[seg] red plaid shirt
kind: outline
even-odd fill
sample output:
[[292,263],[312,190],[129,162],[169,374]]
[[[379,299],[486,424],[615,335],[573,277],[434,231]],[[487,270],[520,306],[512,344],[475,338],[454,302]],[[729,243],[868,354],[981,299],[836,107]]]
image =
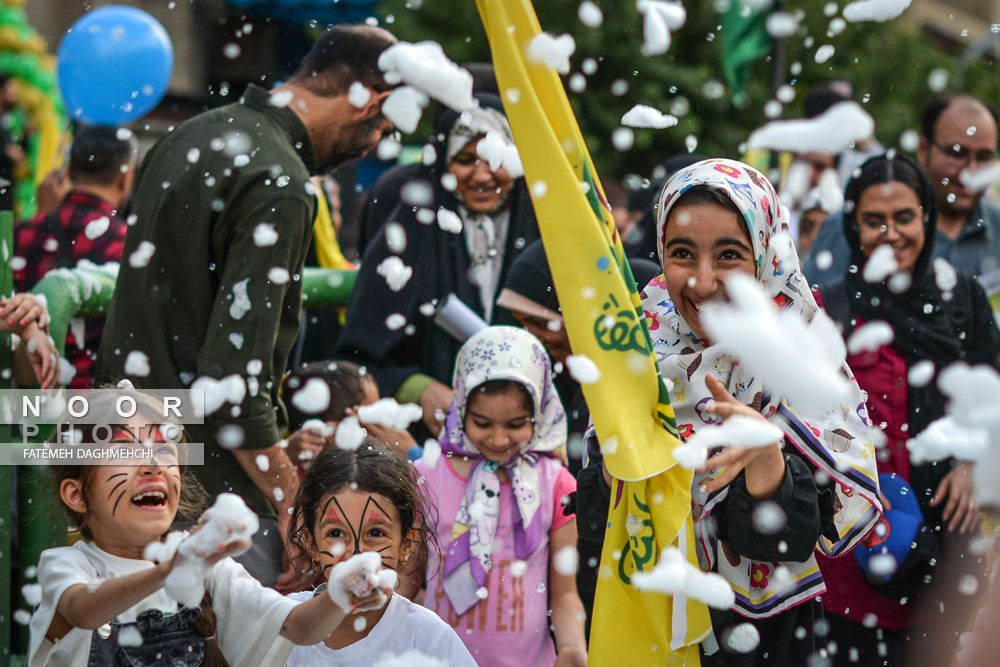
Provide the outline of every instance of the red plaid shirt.
[[[15,288],[18,292],[29,290],[51,270],[58,268],[73,268],[82,258],[97,264],[121,260],[127,224],[115,215],[110,203],[92,194],[75,190],[67,195],[58,209],[48,214],[41,214],[29,220],[19,222],[15,227],[14,238],[15,258],[13,276]],[[78,341],[72,330],[66,336],[66,356],[76,369],[76,374],[69,387],[74,388],[91,388],[94,366],[103,328],[103,319],[88,319],[85,324],[84,341]]]

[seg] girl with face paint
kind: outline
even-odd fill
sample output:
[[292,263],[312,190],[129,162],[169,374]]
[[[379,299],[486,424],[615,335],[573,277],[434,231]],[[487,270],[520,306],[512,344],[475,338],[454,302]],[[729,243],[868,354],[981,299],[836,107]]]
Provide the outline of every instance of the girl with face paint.
[[[410,572],[422,572],[426,558],[426,535],[433,530],[411,465],[371,438],[353,452],[329,446],[314,459],[300,486],[293,512],[290,542],[310,557],[316,578],[323,583],[314,590],[289,594],[292,599],[302,601],[327,596],[321,591],[337,583],[331,579],[335,570],[350,565],[353,558],[375,552],[381,559],[381,568],[398,572],[401,586],[406,584]],[[375,664],[383,653],[399,654],[413,650],[457,667],[476,665],[453,629],[429,610],[410,601],[396,590],[385,605],[357,605],[349,623],[342,624],[321,643],[295,648],[287,664],[293,666]]]
[[[175,564],[176,556],[155,563],[143,556],[147,546],[165,539],[180,511],[185,522],[197,517],[197,482],[185,478],[183,465],[188,442],[177,424],[164,423],[162,404],[151,396],[120,388],[89,398],[90,415],[114,414],[117,399],[131,398],[136,404],[135,416],[114,425],[71,425],[77,437],[50,445],[53,449],[77,446],[100,452],[85,464],[52,466],[59,498],[81,538],[71,546],[53,548],[42,552],[37,573],[42,598],[31,619],[28,666],[46,665],[79,667],[166,664],[186,667],[282,664],[296,644],[312,644],[323,639],[349,616],[327,595],[299,604],[262,585],[229,556],[249,549],[249,541],[231,541],[206,558],[205,594],[199,608],[184,607],[167,594],[163,587]],[[358,604],[371,604],[372,599],[357,600]]]

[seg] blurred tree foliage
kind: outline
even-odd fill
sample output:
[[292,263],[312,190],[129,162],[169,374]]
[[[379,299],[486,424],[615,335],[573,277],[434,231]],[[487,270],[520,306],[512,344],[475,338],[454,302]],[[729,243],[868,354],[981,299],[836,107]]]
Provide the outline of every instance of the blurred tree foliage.
[[[772,66],[770,57],[755,64],[747,91],[749,103],[744,109],[736,108],[722,82],[721,54],[726,41],[720,24],[727,1],[686,0],[688,18],[685,27],[674,35],[668,55],[650,58],[641,55],[642,21],[631,0],[593,0],[604,10],[604,22],[598,29],[585,27],[578,18],[579,0],[535,0],[542,29],[553,34],[572,33],[577,43],[572,73],[580,72],[586,58],[597,60],[597,71],[587,78],[586,91],[568,93],[597,165],[605,179],[633,174],[649,176],[656,165],[672,154],[686,150],[684,137],[695,136],[699,153],[734,157],[751,131],[766,122],[762,108],[771,97]],[[854,97],[875,117],[877,138],[887,147],[898,145],[900,134],[909,129],[918,130],[922,106],[936,94],[928,86],[929,73],[938,68],[947,73],[948,85],[944,92],[967,91],[989,100],[1000,100],[1000,80],[995,63],[980,59],[955,72],[967,45],[956,46],[904,22],[847,24],[839,34],[830,33],[831,18],[823,9],[836,5],[836,18],[845,3],[816,0],[786,0],[783,10],[801,15],[799,34],[784,40],[784,81],[795,88],[796,98],[783,109],[783,118],[802,117],[802,99],[810,86],[844,78],[854,86]],[[456,63],[489,61],[489,47],[473,0],[382,0],[379,14],[388,28],[405,41],[436,40]],[[625,112],[639,102],[681,116],[679,125],[665,130],[636,129],[634,147],[620,153],[611,145],[610,136]],[[837,48],[834,57],[822,64],[815,63],[815,49],[827,43]],[[427,136],[429,114],[425,114],[424,124],[412,140]],[[619,80],[627,83],[627,92],[621,93]]]

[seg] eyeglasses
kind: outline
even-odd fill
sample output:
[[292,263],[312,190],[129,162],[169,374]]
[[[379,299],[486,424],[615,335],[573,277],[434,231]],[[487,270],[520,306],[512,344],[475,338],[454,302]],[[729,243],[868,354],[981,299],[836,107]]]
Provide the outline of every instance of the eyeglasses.
[[972,162],[980,164],[985,164],[990,163],[996,160],[998,156],[997,152],[989,149],[984,149],[976,151],[957,143],[947,146],[941,144],[936,141],[931,141],[932,145],[936,147],[950,160],[966,165]]

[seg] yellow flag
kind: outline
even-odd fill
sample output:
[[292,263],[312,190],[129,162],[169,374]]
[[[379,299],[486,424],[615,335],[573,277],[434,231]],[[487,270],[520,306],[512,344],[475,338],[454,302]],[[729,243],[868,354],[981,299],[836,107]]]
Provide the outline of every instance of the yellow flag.
[[673,410],[657,368],[640,300],[597,175],[557,72],[527,58],[528,46],[542,32],[530,0],[476,0],[489,41],[498,84],[522,162],[573,353],[587,356],[600,370],[600,380],[582,386],[608,469],[615,478],[591,631],[590,662],[594,665],[699,665],[697,644],[711,631],[707,608],[699,602],[636,590],[629,581],[634,573],[653,569],[663,548],[677,545],[692,563],[697,563],[691,517],[690,472],[675,463],[671,451],[678,442]]
[[344,257],[339,244],[333,224],[330,206],[322,187],[322,179],[318,177],[312,177],[312,182],[314,186],[317,200],[317,207],[314,225],[314,248],[319,266],[323,268],[342,269],[354,269],[354,265]]

